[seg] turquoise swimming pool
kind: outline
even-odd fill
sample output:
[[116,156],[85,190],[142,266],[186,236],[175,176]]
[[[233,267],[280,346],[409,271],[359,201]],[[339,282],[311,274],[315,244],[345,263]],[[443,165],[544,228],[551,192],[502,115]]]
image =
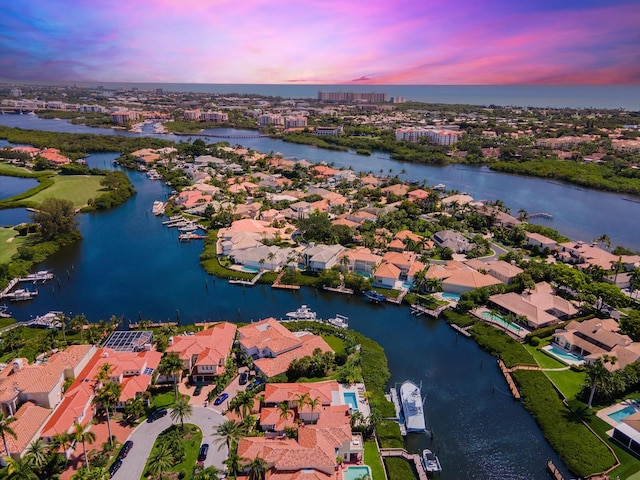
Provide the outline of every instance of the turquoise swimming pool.
[[513,323],[509,322],[505,320],[499,315],[495,315],[487,311],[481,313],[482,317],[495,323],[497,323],[514,332],[518,333],[524,330],[523,328]]
[[544,348],[548,353],[564,363],[571,364],[578,362],[584,363],[583,358],[573,353],[567,351],[555,345],[551,344]]
[[251,267],[243,266],[242,266],[240,270],[243,272],[250,273],[258,273],[259,271],[260,270]]
[[350,466],[345,470],[343,472],[343,480],[355,480],[359,478],[363,478],[366,474],[372,479],[370,467],[363,465],[361,466]]
[[460,300],[460,294],[453,293],[449,293],[444,292],[440,294],[443,299],[458,301]]
[[358,410],[358,404],[356,394],[353,392],[344,392],[343,395],[346,406],[347,404],[354,412]]
[[608,417],[619,423],[625,418],[638,412],[638,411],[634,406],[630,405],[624,408],[612,413],[608,415]]

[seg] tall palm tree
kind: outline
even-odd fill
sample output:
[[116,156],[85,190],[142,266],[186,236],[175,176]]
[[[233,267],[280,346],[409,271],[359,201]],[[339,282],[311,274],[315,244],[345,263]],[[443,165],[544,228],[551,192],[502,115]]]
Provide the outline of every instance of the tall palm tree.
[[74,474],[71,478],[71,480],[108,480],[112,477],[106,467],[92,467],[88,469],[81,469]]
[[309,397],[307,401],[307,405],[311,408],[312,420],[313,421],[317,421],[317,418],[313,418],[315,409],[320,405],[321,405],[321,400],[317,397],[313,398]]
[[229,471],[233,474],[233,478],[237,478],[237,473],[241,466],[241,462],[246,459],[240,456],[235,451],[229,453],[227,459],[223,462],[227,467]]
[[101,388],[101,386],[105,384],[109,378],[109,375],[113,367],[114,366],[108,363],[103,363],[105,364],[101,365],[98,371],[94,377],[94,379],[97,383],[97,388]]
[[62,448],[64,454],[66,459],[66,453],[70,447],[72,442],[71,436],[67,432],[54,435],[51,442],[49,444],[49,453],[56,453]]
[[171,409],[170,414],[171,418],[175,421],[180,420],[181,424],[181,429],[184,430],[184,420],[189,418],[193,412],[193,407],[189,404],[189,400],[187,396],[182,395]]
[[252,460],[249,464],[245,465],[245,468],[248,468],[248,474],[249,480],[265,480],[266,475],[268,468],[266,461],[262,458],[258,456]]
[[154,476],[167,471],[174,465],[175,459],[168,443],[160,443],[158,447],[150,457],[147,469],[147,474]]
[[222,472],[220,469],[214,466],[211,466],[206,468],[192,477],[191,476],[192,480],[218,480],[219,476]]
[[158,369],[159,373],[165,376],[169,377],[173,377],[174,383],[174,401],[177,401],[178,397],[178,390],[177,385],[178,381],[178,377],[184,369],[184,363],[177,355],[173,354],[166,354],[162,359],[159,365]]
[[253,405],[254,399],[254,395],[249,391],[240,391],[231,401],[229,405],[229,409],[233,411],[237,414],[243,419],[249,414]]
[[310,396],[307,392],[302,394],[296,394],[294,397],[294,401],[297,405],[298,411],[301,411],[305,404],[307,404],[308,400],[309,400]]
[[77,443],[78,441],[82,442],[84,460],[86,469],[90,468],[86,452],[86,447],[85,442],[91,444],[96,440],[96,434],[89,430],[90,425],[83,425],[77,422],[75,422],[73,426],[73,430],[72,437]]
[[88,325],[88,321],[85,315],[81,314],[76,316],[70,321],[70,325],[73,330],[80,330],[80,343],[83,343],[83,339],[84,329],[85,325]]
[[122,392],[122,384],[111,382],[107,382],[96,392],[96,396],[94,398],[94,403],[102,405],[105,410],[107,417],[107,421],[109,440],[110,445],[113,446],[113,442],[110,423],[110,411],[118,401]]
[[36,467],[39,472],[46,465],[48,458],[47,454],[48,452],[48,446],[42,438],[38,438],[30,443],[27,448],[26,453],[35,467]]
[[630,292],[633,297],[633,292],[637,290],[640,290],[640,267],[635,267],[631,272],[629,277],[630,283]]
[[0,413],[0,435],[2,439],[5,451],[6,456],[10,456],[10,454],[7,443],[6,438],[6,434],[17,440],[17,435],[10,425],[18,419],[15,417],[6,417],[4,413]]
[[289,407],[289,405],[287,401],[283,401],[278,404],[277,408],[280,414],[280,419],[284,419],[285,421],[287,420],[289,416],[293,416],[293,413]]
[[216,439],[215,442],[220,444],[219,449],[224,445],[226,445],[229,452],[233,452],[232,446],[235,446],[244,435],[245,432],[242,424],[233,420],[227,420],[217,427],[215,432],[220,438]]
[[613,364],[617,361],[616,357],[611,357],[605,354],[601,357],[597,358],[595,362],[591,363],[586,366],[586,372],[591,388],[587,408],[592,408],[592,403],[596,389],[604,387],[612,375],[606,367],[608,363]]

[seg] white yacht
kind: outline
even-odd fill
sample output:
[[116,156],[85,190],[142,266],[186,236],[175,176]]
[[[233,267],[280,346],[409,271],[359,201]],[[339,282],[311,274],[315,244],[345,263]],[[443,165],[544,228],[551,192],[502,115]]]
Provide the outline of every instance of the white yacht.
[[423,402],[420,389],[415,383],[408,380],[403,382],[400,388],[400,396],[402,407],[402,411],[407,433],[426,433],[425,418],[423,408]]
[[438,458],[432,451],[428,449],[424,449],[422,453],[422,463],[424,468],[426,472],[438,472],[442,471],[442,468]]
[[316,312],[311,311],[311,309],[307,305],[303,305],[294,312],[288,312],[286,315],[288,318],[296,320],[316,320]]

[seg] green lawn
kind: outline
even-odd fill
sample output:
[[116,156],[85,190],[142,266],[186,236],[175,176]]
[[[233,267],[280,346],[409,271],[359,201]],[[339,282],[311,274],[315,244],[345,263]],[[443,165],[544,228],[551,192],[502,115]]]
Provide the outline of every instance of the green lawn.
[[332,335],[323,334],[322,337],[333,350],[337,353],[343,351],[344,351],[344,341],[336,336]]
[[202,432],[198,426],[185,423],[184,428],[184,432],[182,432],[179,425],[174,425],[170,427],[157,438],[145,466],[144,472],[146,472],[149,465],[149,459],[152,458],[154,451],[157,447],[163,436],[171,430],[176,429],[182,434],[182,442],[185,454],[184,459],[178,464],[173,466],[169,471],[179,473],[180,478],[188,480],[193,476],[193,470],[195,466],[197,458],[202,441]]
[[[586,377],[586,373],[582,372],[575,372],[571,370],[564,370],[560,371],[544,371],[546,375],[562,393],[568,399],[574,398],[580,391]],[[529,345],[525,345],[526,350],[531,354],[539,366],[543,368],[562,368],[567,367],[563,363],[540,351],[536,348]]]
[[53,177],[55,183],[50,187],[45,189],[29,198],[28,200],[34,202],[39,203],[48,198],[57,198],[71,200],[75,207],[81,207],[87,204],[88,200],[92,198],[96,198],[101,192],[102,187],[99,182],[104,178],[101,176],[79,175],[74,175],[70,176],[59,176]]
[[365,447],[364,458],[364,463],[370,467],[372,475],[372,480],[384,480],[385,478],[384,468],[378,451],[377,446],[375,441],[366,441],[364,447]]
[[[18,232],[12,228],[6,228],[0,227],[0,264],[7,263],[10,261],[12,256],[17,253],[18,246],[22,245],[27,237],[18,237]],[[13,241],[9,242],[7,240],[12,237],[16,237]]]

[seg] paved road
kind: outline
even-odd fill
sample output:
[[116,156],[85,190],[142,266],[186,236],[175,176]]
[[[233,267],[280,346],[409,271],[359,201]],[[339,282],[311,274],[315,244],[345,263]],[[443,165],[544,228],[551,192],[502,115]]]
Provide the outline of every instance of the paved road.
[[[114,476],[114,480],[125,480],[140,479],[143,473],[144,467],[153,445],[158,435],[173,423],[168,413],[165,417],[159,419],[152,423],[145,422],[138,426],[128,439],[133,441],[133,447]],[[218,445],[214,442],[218,438],[214,433],[217,426],[227,420],[221,413],[214,409],[197,406],[193,406],[193,414],[186,422],[200,426],[203,433],[203,443],[208,443],[210,446],[207,458],[205,462],[205,467],[213,465],[220,469],[224,469],[223,461],[227,458],[227,449],[224,444],[218,451]]]

